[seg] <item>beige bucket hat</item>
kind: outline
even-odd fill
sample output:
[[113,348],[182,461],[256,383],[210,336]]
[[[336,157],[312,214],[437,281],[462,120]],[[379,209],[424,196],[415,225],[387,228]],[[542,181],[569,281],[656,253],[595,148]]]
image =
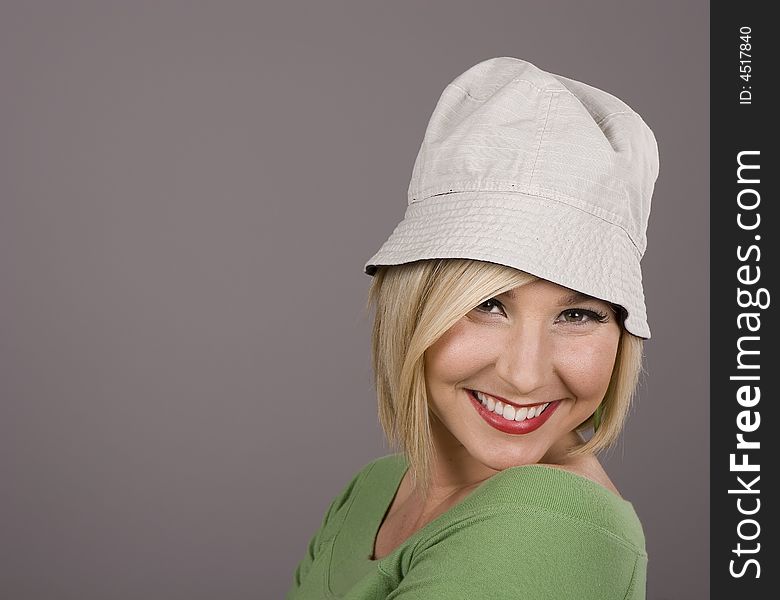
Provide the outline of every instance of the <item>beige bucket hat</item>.
[[517,268],[576,291],[622,306],[626,311],[625,329],[641,338],[649,338],[640,264],[646,248],[646,232],[654,186],[658,175],[658,151],[655,136],[640,116],[621,100],[592,86],[543,71],[527,61],[507,56],[481,61],[453,80],[443,92],[430,119],[413,170],[404,218],[364,267],[365,274],[374,275],[378,266],[401,264],[423,259],[462,258],[481,260]]

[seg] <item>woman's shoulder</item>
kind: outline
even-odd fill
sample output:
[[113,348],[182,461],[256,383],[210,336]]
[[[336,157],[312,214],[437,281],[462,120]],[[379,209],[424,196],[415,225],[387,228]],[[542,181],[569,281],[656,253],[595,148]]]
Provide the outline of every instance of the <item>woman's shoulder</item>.
[[[645,552],[645,540],[642,526],[632,503],[623,498],[595,458],[584,458],[562,465],[540,464],[511,467],[498,473],[484,482],[463,500],[431,523],[428,533],[437,538],[439,531],[485,520],[503,513],[514,514],[518,528],[530,519],[538,525],[543,522],[547,530],[574,528],[584,533],[603,535],[621,541],[641,554]],[[355,479],[370,482],[370,489],[383,492],[399,483],[408,465],[403,452],[378,457],[365,465]]]
[[574,526],[583,531],[587,530],[621,540],[641,554],[645,552],[645,540],[642,526],[632,503],[621,497],[612,483],[603,471],[590,466],[586,468],[543,464],[535,464],[508,468],[491,477],[477,492],[472,499],[476,506],[500,506],[525,514],[531,511],[547,514],[546,526],[564,528]]
[[370,478],[373,487],[385,480],[389,483],[401,476],[406,469],[407,465],[406,459],[402,453],[395,453],[381,456],[364,463],[354,475],[352,479],[346,487],[344,491],[354,492],[364,484]]
[[[647,557],[642,529],[631,504],[593,480],[571,470],[536,464],[505,469],[487,480],[460,504],[422,530],[412,546],[408,562],[402,562],[396,573],[389,567],[388,572],[397,575],[399,587],[425,591],[430,598],[446,597],[447,589],[460,597],[519,597],[529,594],[536,598],[643,598]],[[441,573],[441,581],[432,574]]]
[[374,476],[378,474],[388,474],[398,467],[400,459],[399,455],[395,454],[390,454],[373,459],[359,467],[357,471],[353,471],[353,474],[346,484],[344,484],[338,496],[347,497],[360,487],[364,480],[370,475]]
[[376,489],[379,480],[386,480],[390,481],[402,474],[406,466],[405,460],[400,453],[378,457],[362,465],[342,487],[334,499],[331,507],[331,511],[337,510],[340,506],[345,504],[361,490],[370,476],[372,482],[372,488]]
[[405,469],[408,465],[405,455],[401,452],[387,454],[376,458],[367,463],[363,469],[377,469],[386,472],[393,473],[400,469]]
[[372,481],[368,488],[376,491],[376,477],[386,478],[391,477],[394,470],[398,468],[398,458],[395,454],[374,459],[364,464],[348,478],[335,485],[341,486],[333,497],[325,513],[321,527],[323,534],[337,531],[350,507],[356,499],[366,487],[365,483],[370,476]]

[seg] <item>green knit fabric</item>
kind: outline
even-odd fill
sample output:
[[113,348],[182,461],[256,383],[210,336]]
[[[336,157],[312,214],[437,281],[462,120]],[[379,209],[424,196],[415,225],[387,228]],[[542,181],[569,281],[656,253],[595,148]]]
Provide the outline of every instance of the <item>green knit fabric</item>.
[[539,465],[512,467],[492,476],[459,503],[415,533],[391,553],[377,561],[370,560],[376,534],[409,464],[400,452],[379,458],[366,465],[333,500],[318,531],[310,540],[305,557],[299,562],[285,600],[454,600],[463,599],[520,600],[637,600],[645,598],[647,557],[643,531],[632,505],[593,481],[563,470]]

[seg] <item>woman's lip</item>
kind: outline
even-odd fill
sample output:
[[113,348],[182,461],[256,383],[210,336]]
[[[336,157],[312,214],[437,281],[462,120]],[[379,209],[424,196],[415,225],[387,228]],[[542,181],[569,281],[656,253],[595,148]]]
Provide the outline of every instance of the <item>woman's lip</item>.
[[545,404],[545,402],[539,402],[531,404],[518,404],[507,400],[499,396],[478,390],[468,390],[474,393],[479,392],[486,395],[491,397],[498,401],[520,408],[528,408],[540,405]]
[[524,419],[520,421],[509,420],[487,409],[478,399],[472,391],[467,391],[467,396],[479,415],[489,425],[495,429],[508,434],[528,434],[542,427],[546,421],[550,419],[553,414],[560,405],[561,401],[557,400],[550,402],[548,406],[540,415],[530,419]]

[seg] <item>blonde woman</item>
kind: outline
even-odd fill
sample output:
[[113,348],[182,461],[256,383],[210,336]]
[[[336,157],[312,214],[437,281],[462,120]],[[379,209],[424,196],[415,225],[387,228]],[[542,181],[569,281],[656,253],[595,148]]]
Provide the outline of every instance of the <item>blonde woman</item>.
[[641,372],[643,339],[649,339],[640,266],[658,162],[656,139],[641,117],[618,98],[588,85],[546,72],[525,61],[504,56],[478,63],[447,85],[429,122],[412,174],[406,215],[364,269],[373,278],[368,304],[375,309],[372,346],[380,425],[398,452],[367,463],[333,500],[295,572],[287,600],[330,598],[354,600],[519,599],[644,599],[647,558],[642,527],[630,502],[623,498],[599,462],[597,452],[612,445],[620,433]]

